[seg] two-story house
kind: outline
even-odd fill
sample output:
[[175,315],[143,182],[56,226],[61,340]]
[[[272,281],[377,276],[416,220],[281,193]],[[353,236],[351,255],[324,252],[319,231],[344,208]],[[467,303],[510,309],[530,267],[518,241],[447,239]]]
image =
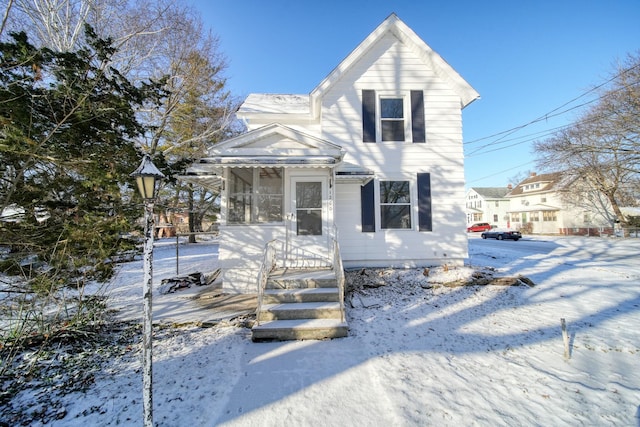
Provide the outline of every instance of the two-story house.
[[510,224],[509,207],[510,209],[510,200],[505,197],[512,189],[510,185],[507,187],[473,187],[468,190],[466,194],[466,202],[465,206],[467,218],[467,225],[480,222],[486,222],[498,228],[508,228]]
[[541,174],[532,173],[505,196],[510,200],[509,214],[512,228],[520,229],[528,233],[537,234],[592,235],[613,235],[612,218],[606,218],[608,204],[605,200],[595,203],[589,202],[592,195],[582,190],[579,184],[571,181],[560,172]]
[[[409,267],[462,264],[468,256],[465,228],[462,132],[462,109],[479,97],[477,92],[412,30],[393,13],[386,19],[308,94],[250,94],[237,113],[247,126],[246,133],[211,147],[208,154],[188,168],[188,176],[204,185],[219,187],[221,198],[219,264],[222,270],[223,290],[229,293],[255,293],[259,280],[264,288],[264,264],[288,268],[325,267],[342,271],[342,267]],[[288,334],[289,339],[301,334]]]
[[188,171],[190,175],[198,175],[201,183],[221,186],[221,212],[219,262],[223,272],[223,286],[227,292],[254,292],[265,243],[275,239],[283,242],[284,257],[289,266],[331,264],[332,238],[338,238],[344,266],[423,266],[443,264],[461,264],[467,256],[465,229],[462,133],[462,109],[479,97],[478,93],[446,62],[393,13],[361,43],[322,81],[308,94],[250,94],[237,113],[246,122],[249,132],[216,145]]

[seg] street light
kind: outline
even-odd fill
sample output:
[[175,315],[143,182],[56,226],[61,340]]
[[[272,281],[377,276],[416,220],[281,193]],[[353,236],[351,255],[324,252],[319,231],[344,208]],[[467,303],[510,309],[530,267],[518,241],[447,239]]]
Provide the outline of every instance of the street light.
[[140,194],[144,200],[145,209],[144,248],[144,272],[143,295],[143,402],[144,427],[153,427],[152,382],[152,272],[153,250],[153,235],[154,221],[153,210],[156,194],[156,182],[165,176],[153,163],[149,155],[145,154],[140,165],[131,175],[135,177]]

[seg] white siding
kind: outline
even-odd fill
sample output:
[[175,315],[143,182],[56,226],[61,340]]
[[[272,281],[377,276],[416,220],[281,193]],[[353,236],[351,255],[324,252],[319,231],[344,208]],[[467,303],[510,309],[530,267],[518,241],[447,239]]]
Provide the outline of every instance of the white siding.
[[[321,137],[342,146],[346,151],[345,160],[376,172],[376,185],[380,179],[410,180],[413,205],[412,230],[380,230],[380,215],[376,212],[376,233],[361,233],[360,186],[356,184],[341,184],[337,186],[336,215],[342,253],[345,265],[410,266],[414,265],[459,264],[467,257],[467,242],[465,233],[463,156],[460,99],[445,82],[427,68],[424,63],[392,35],[388,35],[365,60],[380,57],[374,62],[364,60],[357,63],[343,79],[339,81],[323,99]],[[426,143],[362,142],[362,115],[361,92],[365,88],[408,96],[411,90],[424,90]],[[417,232],[417,196],[416,183],[417,173],[431,173],[433,232]]]
[[[464,174],[462,140],[461,97],[453,90],[451,81],[441,75],[417,53],[405,45],[389,31],[365,54],[343,71],[338,80],[322,93],[319,122],[296,115],[291,117],[281,114],[254,114],[248,124],[250,130],[273,122],[277,122],[341,146],[345,151],[344,161],[375,172],[376,196],[376,232],[362,233],[359,184],[334,182],[331,190],[336,199],[328,202],[330,218],[337,225],[343,261],[346,267],[363,266],[392,266],[403,267],[445,264],[460,265],[468,255],[464,201]],[[377,94],[410,97],[410,91],[423,90],[426,136],[426,143],[362,143],[362,90],[375,90]],[[220,264],[224,271],[224,286],[226,292],[254,292],[264,244],[274,238],[285,240],[285,224],[273,226],[221,226]],[[385,179],[410,181],[412,208],[412,228],[404,230],[380,230],[378,183]],[[417,173],[430,173],[433,232],[418,232]],[[289,203],[290,197],[286,188],[285,197]],[[409,119],[411,114],[408,109],[405,114]],[[405,137],[411,141],[410,131]]]

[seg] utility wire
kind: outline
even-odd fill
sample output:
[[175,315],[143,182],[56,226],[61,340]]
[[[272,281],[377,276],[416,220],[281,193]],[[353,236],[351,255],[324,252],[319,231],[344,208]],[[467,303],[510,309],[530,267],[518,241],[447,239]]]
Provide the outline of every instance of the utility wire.
[[496,172],[490,175],[475,179],[472,181],[467,182],[467,184],[470,183],[481,181],[501,174],[512,170],[522,168],[520,167],[526,166],[535,162],[535,160],[531,160],[527,162],[498,172]]
[[[562,109],[578,100],[594,92],[618,78],[631,71],[640,67],[640,63],[618,73],[609,79],[589,90],[570,100],[541,116],[522,125],[484,137],[475,139],[471,141],[464,142],[464,145],[472,144],[496,137],[501,137],[475,150],[472,154],[479,150],[498,143],[510,135],[522,129],[539,122],[548,120],[550,118],[555,117],[576,109],[581,108],[602,98],[602,95],[596,98],[585,102],[579,105],[560,111]],[[636,84],[639,82],[635,82],[631,84]]]

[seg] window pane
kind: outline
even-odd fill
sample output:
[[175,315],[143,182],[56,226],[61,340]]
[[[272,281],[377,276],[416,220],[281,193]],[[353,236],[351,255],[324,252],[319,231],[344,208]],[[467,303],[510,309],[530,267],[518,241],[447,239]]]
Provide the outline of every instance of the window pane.
[[282,168],[261,168],[259,178],[259,194],[282,194]]
[[257,198],[258,207],[257,218],[257,222],[278,222],[282,221],[282,195],[258,195]]
[[403,98],[395,98],[393,99],[381,99],[381,118],[395,118],[400,119],[404,118],[403,109]]
[[302,209],[297,209],[297,235],[322,235],[322,217],[320,209],[310,209],[306,210]]
[[409,181],[380,181],[380,199],[381,203],[410,203]]
[[296,208],[300,209],[307,208],[320,208],[322,204],[322,187],[321,182],[298,182],[296,185]]
[[243,223],[250,222],[251,218],[251,196],[247,196],[241,195],[233,194],[229,196],[228,217],[228,221],[231,223]]
[[385,229],[407,229],[411,228],[411,224],[410,205],[383,205],[381,208],[381,226]]
[[252,200],[251,196],[253,189],[253,170],[236,168],[231,170],[229,176],[228,222],[232,223],[247,223],[251,221],[251,208]]
[[238,168],[234,169],[231,169],[229,176],[230,180],[229,185],[229,190],[230,194],[237,193],[251,193],[253,186],[253,170],[249,168]]
[[259,172],[259,182],[258,186],[259,192],[257,196],[257,222],[278,222],[282,221],[283,203],[283,191],[282,168],[261,168]]
[[404,121],[392,120],[382,120],[381,125],[382,141],[405,141],[404,125]]
[[277,222],[282,221],[283,203],[283,191],[282,168],[232,168],[229,173],[228,192],[228,222],[233,223],[246,223]]

